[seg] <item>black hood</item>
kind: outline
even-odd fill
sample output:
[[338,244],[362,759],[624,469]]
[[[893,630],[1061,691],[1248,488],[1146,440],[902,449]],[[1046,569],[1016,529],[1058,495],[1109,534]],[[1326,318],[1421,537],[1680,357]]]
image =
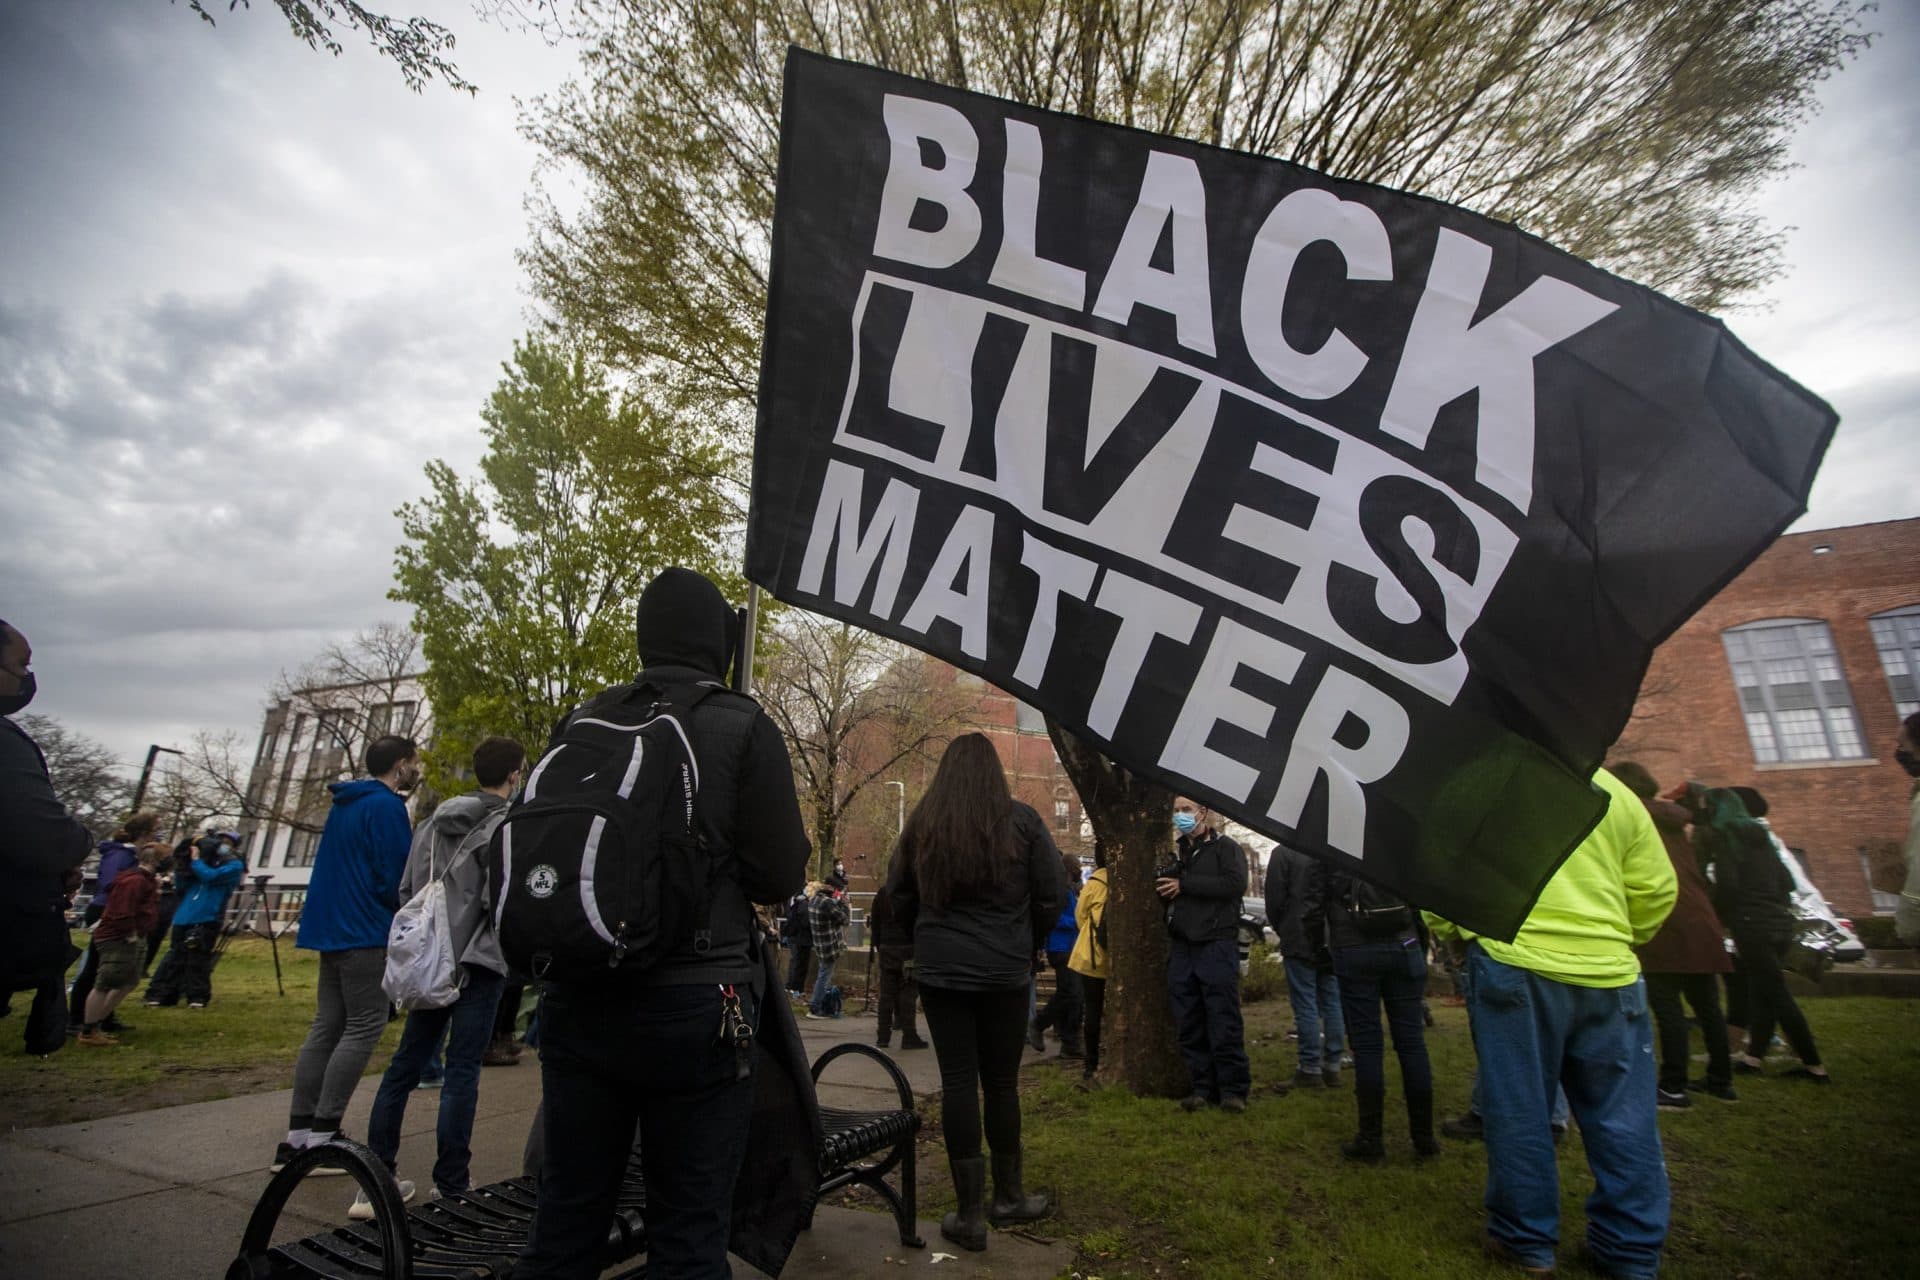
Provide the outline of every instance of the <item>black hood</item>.
[[637,647],[643,668],[667,665],[690,667],[721,679],[727,677],[736,643],[736,615],[716,586],[706,576],[689,569],[677,567],[664,570],[645,588],[638,604],[636,621]]

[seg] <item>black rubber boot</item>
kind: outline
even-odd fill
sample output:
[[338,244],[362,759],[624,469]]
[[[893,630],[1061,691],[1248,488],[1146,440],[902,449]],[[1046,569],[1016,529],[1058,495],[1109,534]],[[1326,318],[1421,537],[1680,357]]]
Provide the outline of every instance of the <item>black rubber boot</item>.
[[1424,1093],[1408,1093],[1406,1100],[1410,1135],[1416,1154],[1424,1158],[1438,1155],[1441,1149],[1435,1135],[1433,1119],[1433,1094],[1429,1091]]
[[1023,1152],[1017,1147],[1010,1151],[993,1150],[992,1154],[994,1181],[994,1195],[988,1211],[988,1219],[995,1227],[1035,1221],[1045,1218],[1052,1211],[1049,1199],[1042,1194],[1026,1195],[1023,1188]]
[[1349,1159],[1376,1164],[1384,1159],[1385,1154],[1382,1134],[1384,1099],[1384,1089],[1356,1089],[1356,1099],[1358,1106],[1358,1130],[1353,1141],[1341,1145],[1342,1154]]
[[949,1164],[959,1205],[959,1210],[945,1214],[940,1227],[942,1236],[963,1248],[975,1252],[984,1251],[987,1243],[987,1227],[984,1209],[986,1186],[986,1158],[977,1157],[950,1159]]

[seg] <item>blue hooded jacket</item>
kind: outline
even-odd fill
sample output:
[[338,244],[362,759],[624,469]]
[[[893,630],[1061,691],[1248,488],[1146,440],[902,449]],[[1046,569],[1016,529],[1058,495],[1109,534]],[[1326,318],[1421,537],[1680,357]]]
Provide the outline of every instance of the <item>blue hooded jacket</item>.
[[297,947],[324,952],[385,947],[398,903],[398,887],[408,859],[412,832],[404,799],[383,783],[370,778],[329,785],[333,800],[318,847],[297,937]]
[[216,868],[197,854],[189,865],[192,881],[190,889],[176,885],[176,891],[185,895],[172,919],[174,928],[221,921],[229,895],[246,870],[244,862],[226,846],[224,860]]

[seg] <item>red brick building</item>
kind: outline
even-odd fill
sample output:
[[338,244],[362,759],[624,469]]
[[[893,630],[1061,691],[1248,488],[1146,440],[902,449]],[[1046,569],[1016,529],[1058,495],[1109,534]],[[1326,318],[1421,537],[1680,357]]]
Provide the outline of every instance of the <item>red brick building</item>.
[[1813,881],[1843,916],[1892,911],[1893,899],[1872,891],[1866,866],[1881,846],[1904,837],[1911,781],[1891,758],[1899,720],[1920,708],[1920,518],[1785,535],[1656,651],[1633,718],[1613,756],[1638,759],[1665,785],[1691,777],[1710,785],[1752,785],[1768,798],[1771,824],[1788,845],[1802,851]]

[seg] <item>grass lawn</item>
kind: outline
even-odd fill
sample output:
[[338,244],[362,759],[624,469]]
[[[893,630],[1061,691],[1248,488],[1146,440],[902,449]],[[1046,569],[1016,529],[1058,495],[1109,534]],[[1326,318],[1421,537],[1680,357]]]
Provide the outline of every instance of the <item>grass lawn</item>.
[[[1213,1110],[1189,1117],[1170,1100],[1140,1100],[1114,1089],[1086,1095],[1072,1088],[1078,1067],[1033,1066],[1024,1074],[1023,1107],[1028,1183],[1055,1193],[1058,1213],[1038,1230],[1073,1243],[1081,1276],[1481,1277],[1497,1273],[1479,1253],[1485,1161],[1481,1144],[1448,1142],[1439,1159],[1416,1165],[1407,1141],[1396,1066],[1388,1053],[1388,1163],[1377,1167],[1351,1166],[1336,1151],[1355,1126],[1351,1089],[1273,1094],[1269,1082],[1290,1077],[1295,1062],[1285,999],[1248,1005],[1246,1021],[1256,1089],[1252,1106],[1240,1117]],[[1659,1113],[1675,1206],[1664,1274],[1676,1277],[1884,1277],[1920,1275],[1920,1224],[1912,1209],[1920,1157],[1920,1002],[1848,997],[1803,1004],[1838,1083],[1828,1089],[1788,1080],[1739,1078],[1736,1105],[1699,1097],[1691,1111]],[[1442,1117],[1464,1111],[1474,1057],[1463,1010],[1435,1007],[1437,1025],[1428,1032]],[[1590,1275],[1577,1261],[1591,1183],[1577,1135],[1561,1152],[1563,1274]],[[935,1135],[922,1146],[922,1214],[936,1218],[953,1205],[943,1148]]]
[[[14,996],[14,1014],[0,1023],[0,1123],[9,1128],[35,1127],[290,1087],[293,1062],[314,1014],[318,955],[294,949],[291,938],[280,939],[279,953],[286,990],[284,999],[277,993],[271,952],[263,938],[236,938],[213,972],[214,999],[206,1009],[143,1007],[144,987],[125,999],[118,1013],[131,1027],[117,1047],[88,1048],[73,1044],[44,1060],[26,1056],[19,1037],[31,994]],[[370,1067],[382,1071],[398,1039],[400,1022],[391,1023]],[[76,944],[85,946],[86,935],[76,933]]]

